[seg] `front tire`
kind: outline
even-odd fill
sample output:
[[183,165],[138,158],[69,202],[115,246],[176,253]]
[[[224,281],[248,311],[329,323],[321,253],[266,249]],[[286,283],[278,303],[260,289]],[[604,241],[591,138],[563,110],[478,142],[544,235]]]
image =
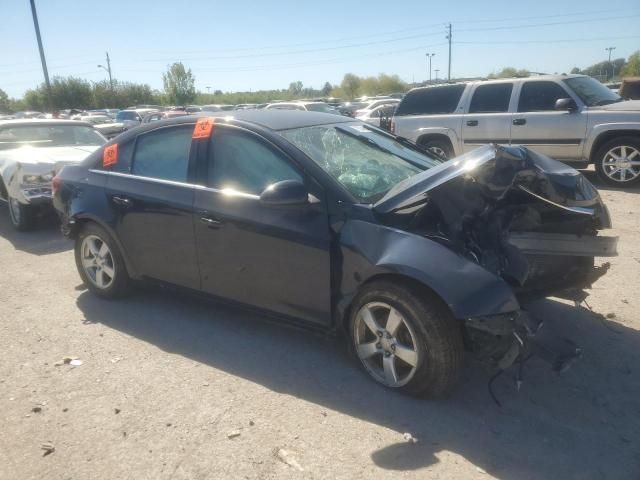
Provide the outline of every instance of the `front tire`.
[[595,164],[598,176],[607,185],[619,187],[624,187],[640,184],[640,139],[633,137],[621,137],[611,140],[598,149],[595,156]]
[[13,226],[16,230],[22,232],[31,230],[35,223],[35,215],[34,206],[20,203],[17,199],[8,196],[7,201],[10,219]]
[[131,280],[129,276],[120,251],[117,244],[108,232],[97,224],[89,223],[84,226],[78,234],[75,241],[75,258],[78,271],[85,285],[93,293],[103,298],[111,299],[124,296],[131,291]]
[[354,301],[349,325],[352,349],[365,369],[374,380],[390,388],[394,388],[415,396],[436,398],[446,395],[457,384],[463,361],[464,351],[460,326],[443,303],[432,293],[409,284],[384,281],[376,281],[366,286]]

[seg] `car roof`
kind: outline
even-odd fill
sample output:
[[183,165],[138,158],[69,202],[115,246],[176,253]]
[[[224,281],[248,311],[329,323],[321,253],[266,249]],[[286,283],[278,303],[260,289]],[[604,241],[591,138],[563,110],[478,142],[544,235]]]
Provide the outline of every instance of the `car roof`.
[[[292,110],[245,110],[214,112],[202,112],[195,115],[185,115],[144,124],[121,134],[114,143],[126,142],[140,134],[153,130],[174,125],[193,124],[198,118],[211,117],[230,123],[249,124],[275,131],[286,130],[296,128],[339,123],[360,122],[349,117],[326,113]],[[73,123],[82,123],[77,121]]]
[[507,82],[520,81],[533,81],[556,80],[562,80],[570,78],[587,77],[586,75],[580,74],[547,74],[543,75],[536,75],[525,77],[510,77],[490,79],[485,79],[454,82],[449,82],[423,86],[411,89],[410,92],[418,91],[433,88],[439,88],[457,85],[470,85],[483,84]]
[[7,126],[17,126],[40,125],[54,125],[79,125],[93,127],[90,123],[82,121],[77,120],[61,119],[17,119],[13,120],[6,120],[0,121],[0,127]]

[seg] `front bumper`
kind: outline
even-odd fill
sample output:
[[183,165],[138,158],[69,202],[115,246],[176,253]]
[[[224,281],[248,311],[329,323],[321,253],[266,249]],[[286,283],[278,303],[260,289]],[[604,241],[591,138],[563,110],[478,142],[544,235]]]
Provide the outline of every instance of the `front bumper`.
[[473,318],[465,320],[465,333],[467,344],[481,362],[492,368],[500,371],[505,370],[514,364],[534,355],[545,361],[557,372],[563,371],[570,367],[573,362],[581,356],[581,349],[568,339],[560,338],[543,328],[543,322],[524,310],[507,314]]
[[23,203],[35,205],[47,204],[51,204],[52,200],[52,193],[50,184],[41,184],[37,185],[21,185],[20,190],[21,197],[17,199]]

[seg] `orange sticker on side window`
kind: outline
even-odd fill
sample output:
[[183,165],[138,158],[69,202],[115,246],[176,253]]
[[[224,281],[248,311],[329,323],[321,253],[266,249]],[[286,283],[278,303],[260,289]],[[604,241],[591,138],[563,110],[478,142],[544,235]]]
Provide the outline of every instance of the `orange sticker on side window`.
[[192,139],[203,139],[210,138],[213,132],[214,126],[214,119],[211,117],[207,117],[198,119],[193,131]]
[[118,159],[118,146],[116,143],[105,148],[103,152],[103,167],[111,166],[116,164]]

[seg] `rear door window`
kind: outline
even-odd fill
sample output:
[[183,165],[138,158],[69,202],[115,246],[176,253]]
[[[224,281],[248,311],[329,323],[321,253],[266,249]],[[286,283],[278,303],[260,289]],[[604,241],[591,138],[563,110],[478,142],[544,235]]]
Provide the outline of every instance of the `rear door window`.
[[137,138],[131,173],[139,176],[181,182],[187,182],[187,176],[191,143],[192,139],[193,124],[158,129],[141,135]]
[[261,140],[254,135],[235,129],[221,129],[212,138],[212,146],[213,158],[209,160],[207,186],[221,190],[229,189],[249,194],[260,195],[269,185],[284,180],[296,180],[303,181],[302,177],[293,167],[284,155]]
[[561,98],[568,98],[569,94],[557,83],[548,81],[530,81],[523,84],[520,95],[518,107],[518,112],[554,111],[556,101]]
[[428,87],[418,89],[408,92],[399,105],[396,111],[396,115],[400,116],[405,115],[417,115],[446,114],[453,113],[456,109],[466,85],[461,84],[438,87]]
[[508,112],[511,95],[513,87],[513,83],[499,83],[493,84],[480,85],[476,88],[473,94],[469,109],[469,113],[499,113]]

